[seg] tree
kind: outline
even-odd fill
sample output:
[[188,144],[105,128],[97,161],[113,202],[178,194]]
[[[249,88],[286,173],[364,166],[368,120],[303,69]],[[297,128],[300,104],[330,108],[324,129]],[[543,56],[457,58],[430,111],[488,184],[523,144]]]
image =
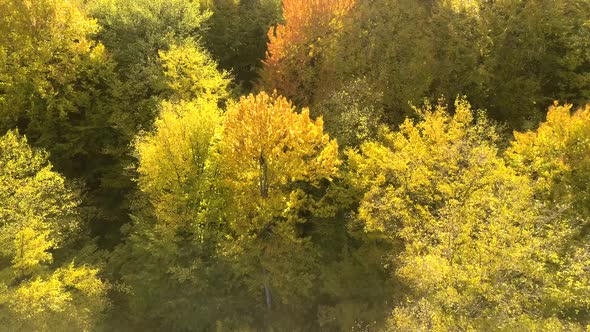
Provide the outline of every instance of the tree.
[[[87,92],[75,85],[85,78],[83,68],[93,64],[100,67],[105,60],[104,48],[88,38],[99,30],[96,22],[88,18],[74,5],[65,1],[40,1],[35,3],[11,0],[2,3],[0,8],[6,13],[0,20],[0,46],[3,65],[1,69],[2,75],[2,100],[0,112],[1,124],[5,127],[24,122],[30,127],[38,126],[41,119],[56,121],[78,111],[81,102],[80,97],[88,97]],[[40,131],[36,135],[48,140]]]
[[[216,64],[202,48],[189,41],[179,45],[172,45],[169,50],[158,53],[169,90],[159,104],[160,112],[153,125],[153,130],[141,132],[136,138],[134,144],[138,165],[138,191],[133,200],[132,223],[124,228],[125,242],[115,250],[111,260],[111,273],[125,285],[129,292],[123,291],[117,294],[117,304],[126,310],[114,314],[114,320],[130,329],[157,328],[171,330],[209,330],[222,323],[231,324],[231,318],[239,308],[230,304],[236,288],[227,286],[231,277],[216,251],[219,239],[223,234],[218,222],[209,217],[211,175],[208,167],[211,141],[221,125],[221,111],[218,106],[228,95],[228,76],[218,71]],[[162,306],[152,306],[158,302]]]
[[509,159],[515,167],[523,172],[534,175],[536,189],[543,199],[557,205],[562,204],[571,205],[571,211],[588,216],[590,204],[590,193],[588,184],[590,180],[590,161],[587,157],[590,150],[588,143],[588,137],[590,137],[590,107],[582,108],[576,111],[572,111],[572,104],[560,105],[556,102],[548,111],[546,122],[541,123],[537,130],[523,133],[515,132],[515,140],[507,153]]
[[[124,223],[129,221],[128,217],[131,207],[127,197],[135,189],[131,177],[130,167],[134,162],[129,148],[136,134],[140,131],[149,129],[158,113],[159,104],[162,99],[175,99],[172,95],[179,93],[183,99],[186,94],[207,93],[207,88],[199,85],[208,82],[208,78],[214,79],[217,73],[208,55],[203,51],[198,42],[205,21],[210,15],[201,1],[171,1],[153,0],[131,1],[92,0],[85,2],[84,9],[102,26],[95,36],[111,53],[112,60],[116,63],[114,71],[120,82],[117,97],[113,99],[113,108],[117,110],[109,119],[120,135],[114,147],[107,150],[117,154],[116,176],[105,177],[98,185],[105,187],[113,187],[116,191],[100,198],[100,202],[107,203],[100,208],[101,212],[112,212],[102,218],[116,221],[112,230],[104,229],[100,233],[115,234],[110,244],[114,246],[121,239],[116,237],[119,227]],[[187,61],[186,67],[181,65],[182,61]],[[193,89],[190,91],[180,91],[179,89]],[[189,75],[188,70],[196,71]]]
[[342,21],[342,30],[334,42],[328,57],[334,68],[334,75],[321,82],[324,85],[345,88],[362,79],[368,86],[367,92],[380,95],[380,104],[383,112],[383,122],[398,126],[411,112],[410,103],[418,103],[425,97],[430,97],[430,86],[433,80],[432,73],[434,69],[432,35],[428,25],[423,23],[429,19],[429,9],[423,2],[412,0],[379,0],[375,1],[360,1]]
[[[398,302],[405,294],[404,290],[396,280],[391,278],[393,267],[383,262],[383,258],[389,256],[394,249],[391,241],[378,232],[365,232],[362,222],[351,212],[351,206],[344,203],[350,199],[339,197],[334,200],[339,203],[339,211],[334,217],[324,220],[312,230],[311,237],[320,258],[318,266],[319,276],[314,286],[316,296],[308,301],[306,305],[316,307],[314,315],[317,322],[314,328],[326,331],[381,330],[384,326],[392,305]],[[348,195],[353,191],[347,187],[343,194]],[[348,202],[356,204],[359,200],[355,199]]]
[[319,100],[313,109],[312,116],[315,117],[322,116],[326,123],[325,129],[330,135],[338,140],[340,148],[357,147],[364,141],[374,139],[378,136],[379,128],[387,117],[383,109],[383,93],[371,87],[367,79],[359,80],[353,82],[349,82],[346,86],[335,90],[323,98],[323,100]]
[[268,34],[269,40],[267,54],[261,74],[260,87],[267,90],[277,89],[279,93],[295,100],[305,106],[310,105],[314,99],[314,95],[323,87],[317,83],[321,78],[324,58],[323,49],[326,45],[324,39],[328,39],[337,31],[342,29],[341,20],[354,4],[354,0],[324,0],[302,1],[288,0],[283,2],[283,13],[284,23],[270,28]]
[[253,294],[259,294],[259,289],[263,289],[263,302],[256,299],[252,302],[255,308],[259,308],[269,319],[287,324],[302,324],[291,320],[303,319],[297,316],[311,309],[304,303],[314,296],[310,293],[316,267],[316,258],[306,230],[316,218],[334,213],[322,199],[327,186],[338,174],[339,159],[337,143],[324,133],[322,118],[312,121],[309,117],[308,109],[296,114],[293,105],[283,97],[263,93],[242,97],[239,102],[230,104],[226,113],[216,159],[219,171],[217,189],[219,197],[224,201],[225,207],[222,217],[230,231],[224,245],[225,255],[232,258],[235,270],[244,277]]
[[570,318],[583,324],[590,322],[590,306],[588,294],[590,294],[590,281],[586,272],[590,267],[590,253],[587,246],[590,223],[590,158],[590,106],[573,112],[571,104],[560,105],[556,102],[548,111],[546,122],[541,123],[537,130],[524,133],[515,132],[515,140],[507,152],[507,158],[516,169],[534,179],[535,197],[544,204],[553,236],[545,241],[545,245],[551,248],[555,254],[547,261],[555,276],[549,295],[552,310],[557,315]]
[[[531,128],[542,119],[545,112],[544,107],[553,100],[560,99],[581,104],[586,103],[587,93],[587,82],[589,75],[588,56],[579,50],[587,49],[588,32],[587,19],[590,12],[590,7],[587,1],[529,1],[512,0],[508,1],[477,1],[467,10],[460,11],[450,22],[457,31],[469,34],[475,42],[471,44],[477,49],[466,50],[455,62],[456,69],[460,69],[462,64],[468,64],[478,70],[467,70],[457,82],[474,82],[465,88],[473,91],[462,91],[459,93],[471,95],[475,104],[488,110],[491,117],[508,123],[512,128]],[[461,45],[461,39],[452,42]]]
[[30,149],[25,138],[14,131],[10,131],[0,139],[0,184],[3,189],[0,193],[0,238],[3,244],[0,250],[0,259],[3,263],[0,272],[0,321],[6,330],[17,331],[25,330],[50,331],[57,329],[65,331],[89,330],[98,323],[102,312],[107,306],[106,296],[107,286],[98,276],[98,270],[87,265],[75,266],[73,261],[54,261],[54,254],[56,250],[73,242],[80,231],[79,216],[75,213],[79,200],[74,193],[66,187],[64,178],[53,171],[45,152]]
[[228,88],[230,81],[226,72],[218,72],[216,63],[205,50],[192,41],[188,41],[180,45],[172,45],[168,51],[159,51],[159,58],[164,71],[165,81],[170,91],[161,96],[174,101],[188,101],[200,99],[216,102],[221,102],[228,97]]
[[[218,223],[208,215],[211,194],[209,187],[211,180],[208,168],[210,144],[214,134],[221,125],[221,112],[214,101],[207,100],[162,102],[160,115],[154,124],[154,131],[141,134],[135,143],[139,164],[138,168],[140,193],[136,196],[133,222],[126,230],[126,242],[115,251],[112,261],[113,271],[130,290],[129,294],[123,293],[120,305],[127,310],[117,315],[130,328],[158,328],[172,330],[210,330],[218,323],[232,317],[237,309],[228,299],[235,295],[235,289],[228,280],[231,276],[217,257],[216,247],[223,233]],[[152,303],[161,303],[157,307]]]
[[208,8],[212,11],[212,16],[207,22],[208,29],[204,32],[203,41],[207,48],[218,62],[220,67],[232,73],[235,82],[241,92],[249,92],[258,78],[263,59],[265,55],[268,38],[267,33],[270,27],[278,22],[281,16],[281,1],[277,0],[213,0]]
[[587,54],[582,50],[587,49],[588,31],[587,17],[590,10],[587,1],[520,1],[439,0],[435,1],[397,0],[393,1],[372,1],[316,1],[302,4],[298,1],[286,1],[284,12],[285,24],[277,27],[269,36],[268,54],[261,74],[261,86],[267,89],[275,87],[282,93],[305,105],[312,107],[343,92],[360,81],[368,85],[369,94],[376,92],[381,95],[381,109],[374,110],[388,124],[397,125],[412,114],[409,103],[417,104],[423,98],[437,98],[442,95],[450,99],[460,95],[468,95],[476,107],[487,109],[491,118],[506,122],[513,128],[531,127],[541,119],[544,105],[556,98],[580,104],[586,102],[589,62]]
[[168,51],[172,45],[182,45],[190,40],[198,40],[201,35],[204,23],[210,15],[202,1],[193,1],[175,0],[171,1],[157,0],[125,1],[103,0],[90,0],[85,5],[86,11],[99,22],[102,28],[97,35],[98,39],[110,50],[117,65],[117,72],[122,82],[121,93],[123,97],[122,106],[125,111],[119,118],[120,124],[130,139],[135,136],[140,129],[148,129],[157,115],[159,97],[169,92],[163,68],[159,62],[158,55],[160,51]]
[[385,132],[382,142],[369,142],[362,145],[360,152],[349,151],[352,172],[349,177],[365,192],[358,211],[368,230],[380,231],[403,245],[392,262],[396,267],[396,274],[410,289],[408,302],[395,308],[390,323],[392,329],[406,331],[471,329],[475,330],[572,329],[576,327],[565,320],[561,321],[542,305],[546,291],[551,288],[551,283],[546,281],[551,275],[550,270],[545,270],[545,260],[552,252],[543,244],[548,233],[533,196],[531,181],[525,176],[520,176],[500,158],[494,142],[498,139],[494,128],[481,114],[475,123],[468,102],[460,100],[455,104],[456,113],[451,117],[443,106],[420,110],[421,122],[406,120],[398,132]]
[[[434,63],[432,67],[432,80],[429,94],[433,97],[443,96],[452,99],[459,95],[469,95],[470,102],[477,107],[485,108],[491,111],[483,101],[489,88],[488,86],[490,77],[493,73],[488,72],[484,65],[484,59],[488,56],[487,49],[489,41],[484,21],[480,14],[480,0],[450,0],[433,2],[431,14],[428,21],[432,37],[432,59]],[[494,113],[488,112],[488,116],[495,117]]]
[[129,183],[122,175],[126,159],[125,136],[116,122],[121,115],[119,106],[119,81],[114,72],[114,64],[102,44],[93,41],[92,37],[99,29],[95,20],[88,18],[72,1],[9,1],[0,3],[1,10],[10,15],[3,15],[0,19],[0,63],[7,64],[0,68],[0,76],[3,80],[0,96],[0,133],[17,127],[26,136],[32,145],[46,148],[51,154],[51,160],[57,169],[69,178],[84,180],[88,192],[83,205],[93,207],[96,223],[92,226],[96,230],[104,230],[104,220],[116,220],[121,217],[121,200]]
[[[205,168],[208,158],[211,139],[216,130],[221,125],[220,111],[215,103],[203,101],[199,102],[181,102],[177,104],[163,102],[161,113],[154,125],[155,131],[139,137],[136,143],[136,147],[139,159],[138,171],[140,175],[139,182],[140,189],[147,195],[157,218],[162,223],[170,226],[174,225],[178,227],[195,222],[195,218],[201,205],[200,200],[204,199],[203,187],[207,182]],[[185,218],[180,214],[187,214]]]

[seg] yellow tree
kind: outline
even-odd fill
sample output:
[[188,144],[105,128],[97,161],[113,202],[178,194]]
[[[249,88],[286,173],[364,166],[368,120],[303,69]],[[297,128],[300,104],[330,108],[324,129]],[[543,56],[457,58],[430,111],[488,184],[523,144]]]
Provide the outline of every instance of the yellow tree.
[[226,74],[217,70],[215,61],[201,48],[196,43],[186,42],[180,46],[172,45],[169,51],[160,51],[160,58],[170,91],[168,99],[160,102],[160,113],[153,125],[154,129],[150,132],[144,132],[137,136],[135,146],[138,159],[139,185],[142,193],[146,195],[154,210],[156,218],[163,224],[181,226],[192,222],[199,207],[198,201],[204,198],[201,188],[206,180],[205,168],[209,153],[209,146],[216,130],[221,124],[221,111],[217,105],[228,96],[228,89],[229,80]]
[[556,102],[548,111],[546,120],[537,130],[524,133],[515,132],[515,140],[506,153],[507,158],[514,167],[522,173],[531,176],[534,180],[536,198],[543,203],[551,230],[545,244],[555,252],[548,260],[548,266],[552,268],[554,276],[552,288],[548,293],[552,311],[557,315],[568,315],[570,318],[586,324],[590,323],[590,278],[587,272],[590,268],[590,251],[588,247],[590,222],[590,106],[572,112],[572,105],[560,105]]
[[230,104],[224,119],[223,129],[218,146],[217,165],[219,173],[219,187],[225,200],[224,220],[228,223],[232,235],[226,246],[227,254],[237,254],[239,266],[250,279],[253,289],[264,286],[267,309],[271,309],[273,297],[279,303],[297,305],[298,296],[309,292],[313,276],[313,254],[309,249],[310,244],[303,229],[313,218],[332,213],[322,201],[324,189],[337,176],[340,163],[337,143],[324,133],[322,118],[312,121],[306,108],[299,114],[286,98],[263,93],[242,97],[239,102]]
[[[129,322],[128,329],[144,329],[155,326],[161,329],[188,330],[195,326],[211,328],[217,319],[221,319],[232,307],[214,311],[211,301],[221,301],[224,295],[225,288],[216,286],[225,278],[219,277],[215,248],[218,233],[214,222],[209,222],[207,215],[209,197],[207,164],[212,137],[221,124],[221,112],[215,102],[200,99],[191,101],[161,102],[160,114],[154,123],[154,131],[143,133],[136,139],[135,146],[138,159],[138,183],[140,191],[137,195],[131,224],[128,229],[125,243],[116,251],[113,265],[120,269],[121,279],[132,291],[127,298],[128,310],[121,313],[122,319]],[[165,311],[159,306],[145,305],[152,303],[165,303]],[[176,314],[169,315],[170,310]]]
[[193,204],[188,202],[203,200],[202,187],[205,181],[205,168],[209,153],[209,146],[216,130],[221,124],[221,111],[217,105],[227,97],[229,81],[226,73],[217,71],[217,65],[207,52],[193,42],[188,41],[179,46],[173,44],[170,49],[159,53],[161,63],[170,91],[168,99],[160,102],[160,113],[153,125],[154,130],[137,135],[135,146],[139,163],[138,171],[140,188],[154,208],[155,215],[159,221],[169,225],[180,225],[190,223],[195,214],[199,204]]
[[98,228],[105,229],[127,217],[124,195],[132,186],[123,169],[128,161],[128,147],[131,136],[123,128],[129,128],[126,120],[131,112],[122,112],[121,105],[120,82],[115,72],[116,66],[102,44],[96,42],[92,39],[99,30],[98,22],[86,16],[78,1],[60,0],[41,0],[37,1],[8,0],[0,2],[0,11],[6,14],[0,16],[0,131],[17,128],[26,136],[32,145],[41,146],[50,152],[52,164],[67,177],[83,179],[88,190],[84,206],[92,206],[94,211],[102,210],[93,216]]
[[204,99],[217,101],[228,97],[228,86],[230,81],[226,72],[220,73],[217,69],[217,64],[203,48],[193,41],[187,41],[178,45],[173,44],[168,51],[159,51],[159,56],[164,72],[167,84],[170,89],[171,96],[165,96],[171,99],[188,101],[194,99]]
[[[128,329],[144,329],[156,326],[161,329],[190,330],[197,326],[207,329],[212,329],[216,321],[228,317],[233,307],[229,305],[217,311],[211,301],[222,301],[228,288],[218,286],[228,275],[217,262],[216,248],[218,232],[214,221],[209,223],[208,215],[210,174],[208,168],[211,141],[223,122],[218,104],[227,96],[228,77],[216,69],[216,64],[203,49],[193,42],[185,42],[180,45],[172,45],[169,50],[159,52],[160,59],[169,89],[168,100],[159,101],[159,114],[153,124],[153,129],[139,134],[135,141],[135,150],[138,161],[138,186],[140,190],[134,202],[133,222],[127,229],[126,243],[117,250],[112,261],[121,274],[123,282],[133,291],[127,297],[128,311],[121,312],[122,320],[129,321]],[[148,305],[151,303],[165,303],[165,307]]]
[[76,266],[69,262],[54,262],[53,252],[75,240],[79,225],[76,210],[78,200],[72,191],[66,188],[64,178],[52,170],[46,153],[34,150],[29,147],[25,138],[15,132],[11,131],[0,139],[0,221],[0,239],[2,243],[0,251],[0,323],[5,330],[16,331],[32,330],[37,331],[90,331],[107,304],[105,299],[107,287],[97,276],[98,270],[87,266]]
[[590,105],[573,112],[571,104],[561,106],[556,102],[548,111],[546,122],[542,123],[537,130],[524,133],[515,132],[515,140],[507,154],[514,166],[523,171],[535,174],[538,191],[545,194],[544,198],[558,204],[562,203],[573,204],[572,208],[581,214],[587,216],[590,212]]
[[154,124],[156,130],[152,133],[147,133],[139,137],[136,144],[139,160],[138,170],[140,174],[139,185],[143,193],[147,194],[156,216],[163,224],[181,226],[191,222],[195,216],[199,207],[199,200],[204,198],[202,192],[202,187],[205,181],[205,167],[208,159],[209,145],[215,131],[221,124],[220,111],[215,103],[200,101],[201,102],[181,102],[177,104],[162,102],[160,115]]
[[[106,53],[103,45],[89,38],[99,30],[97,22],[89,18],[71,1],[24,1],[8,0],[0,3],[0,10],[7,14],[0,16],[0,63],[6,64],[0,68],[1,87],[0,94],[0,128],[10,128],[19,125],[34,142],[42,144],[51,151],[70,156],[87,145],[83,138],[73,136],[69,131],[77,126],[84,127],[84,133],[88,132],[95,133],[90,130],[100,126],[105,136],[105,127],[112,111],[104,109],[104,96],[114,98],[112,88],[117,83],[113,77],[113,64]],[[101,123],[95,123],[98,112],[101,116]],[[75,128],[76,135],[80,136],[80,128]],[[96,91],[100,84],[102,91]]]
[[464,101],[457,101],[455,114],[451,117],[443,106],[419,111],[422,120],[418,122],[406,120],[398,132],[385,132],[382,143],[374,142],[362,144],[360,152],[349,152],[351,168],[350,180],[364,192],[358,212],[360,219],[364,221],[368,230],[380,231],[403,244],[401,252],[393,254],[397,274],[411,290],[408,302],[395,308],[391,320],[391,329],[403,331],[491,330],[567,329],[571,327],[546,313],[540,302],[548,288],[546,281],[550,276],[544,269],[544,259],[547,253],[542,245],[544,238],[544,223],[537,210],[529,177],[520,176],[500,158],[494,143],[497,137],[493,126],[480,116],[475,122],[469,104]]

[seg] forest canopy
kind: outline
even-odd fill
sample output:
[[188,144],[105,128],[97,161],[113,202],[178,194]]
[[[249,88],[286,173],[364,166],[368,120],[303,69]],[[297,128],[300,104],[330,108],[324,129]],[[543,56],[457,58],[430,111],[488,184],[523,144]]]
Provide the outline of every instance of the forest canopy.
[[590,0],[0,0],[0,329],[8,331],[581,331],[590,331]]

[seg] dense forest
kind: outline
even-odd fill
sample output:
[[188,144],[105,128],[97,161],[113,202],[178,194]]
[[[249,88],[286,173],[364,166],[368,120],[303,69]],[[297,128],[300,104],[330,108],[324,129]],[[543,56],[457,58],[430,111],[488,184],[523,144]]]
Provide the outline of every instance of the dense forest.
[[590,105],[590,0],[0,0],[0,331],[590,331]]

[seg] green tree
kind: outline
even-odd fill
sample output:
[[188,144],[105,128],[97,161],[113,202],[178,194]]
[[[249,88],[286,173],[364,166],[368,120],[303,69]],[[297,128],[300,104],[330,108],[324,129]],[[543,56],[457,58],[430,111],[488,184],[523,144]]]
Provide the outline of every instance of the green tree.
[[432,57],[434,64],[432,68],[432,81],[429,94],[433,97],[444,96],[452,100],[459,95],[467,95],[472,103],[479,107],[486,108],[490,105],[482,103],[487,91],[491,73],[488,72],[484,65],[484,60],[488,54],[486,46],[489,41],[486,37],[486,30],[479,8],[481,1],[477,0],[462,1],[452,0],[434,2],[428,23],[432,36]]
[[79,201],[74,192],[67,188],[64,177],[53,171],[45,152],[30,149],[25,138],[14,131],[10,131],[0,139],[0,184],[3,189],[0,193],[0,237],[2,244],[0,251],[0,321],[5,329],[12,331],[53,331],[57,329],[65,331],[90,331],[99,321],[102,312],[107,306],[106,296],[107,286],[98,276],[98,269],[86,265],[76,266],[72,260],[54,261],[54,254],[60,247],[71,245],[80,232],[79,216],[76,211]]
[[121,93],[123,97],[122,104],[125,112],[120,115],[119,122],[130,138],[137,134],[139,129],[148,129],[157,115],[159,98],[169,91],[158,55],[160,51],[167,51],[174,45],[181,45],[191,39],[198,40],[202,33],[203,25],[210,15],[202,1],[126,0],[122,1],[108,0],[88,0],[85,5],[86,10],[103,27],[96,36],[112,54],[117,66],[117,72],[122,82]]
[[[545,111],[543,107],[555,98],[581,104],[586,101],[589,72],[587,50],[589,5],[586,0],[564,1],[545,0],[539,1],[508,0],[504,1],[462,1],[448,0],[426,1],[405,0],[387,1],[378,0],[353,2],[342,1],[298,3],[284,2],[285,23],[269,34],[270,42],[261,77],[261,86],[267,89],[276,87],[280,92],[312,108],[338,94],[355,91],[359,80],[368,86],[368,96],[376,92],[381,96],[375,117],[395,126],[412,114],[409,102],[416,104],[424,97],[437,98],[441,95],[451,99],[459,95],[468,95],[476,107],[488,109],[491,118],[506,122],[513,128],[532,127],[539,121]],[[370,103],[360,109],[375,107]]]
[[349,82],[344,88],[336,89],[330,93],[315,105],[312,112],[312,116],[316,117],[321,116],[325,119],[325,130],[338,140],[340,148],[356,147],[366,140],[371,140],[376,138],[380,127],[386,118],[383,101],[383,93],[371,87],[370,83],[366,79]]
[[203,39],[205,45],[224,70],[230,71],[239,90],[249,92],[258,77],[258,72],[262,65],[268,41],[267,32],[271,26],[277,23],[281,17],[281,1],[277,0],[213,0],[209,6],[213,16],[207,21],[208,29],[204,32]]
[[429,17],[429,9],[423,2],[412,0],[379,0],[375,1],[360,1],[342,21],[343,30],[333,43],[328,62],[333,63],[335,79],[328,78],[322,85],[348,87],[361,78],[368,86],[368,92],[380,94],[384,116],[383,120],[393,124],[400,124],[406,116],[412,113],[408,102],[416,103],[429,96],[429,92],[434,64],[432,54],[434,53],[430,28],[425,22]]
[[[334,199],[339,204],[339,211],[335,216],[315,225],[311,233],[311,238],[320,257],[318,268],[319,277],[314,285],[316,295],[307,304],[316,308],[312,316],[317,322],[313,328],[324,331],[379,330],[383,328],[393,303],[397,303],[405,293],[402,286],[391,278],[392,266],[384,263],[383,258],[388,256],[393,250],[393,243],[379,232],[365,232],[364,225],[351,212],[351,207],[345,201],[357,203],[357,199],[352,200],[340,197]],[[346,187],[344,195],[350,195],[351,189]]]
[[105,205],[100,209],[103,213],[113,211],[103,219],[120,220],[113,225],[117,228],[124,222],[128,221],[129,205],[128,195],[135,188],[130,180],[133,175],[128,169],[133,162],[129,148],[134,137],[139,131],[149,129],[158,113],[159,105],[162,99],[188,98],[188,95],[214,93],[207,87],[198,84],[206,84],[217,77],[215,66],[199,45],[198,40],[203,28],[203,22],[211,15],[205,10],[205,5],[198,1],[163,1],[159,0],[127,1],[92,0],[85,2],[84,8],[102,27],[95,36],[112,52],[112,59],[116,64],[114,71],[121,83],[118,87],[118,97],[114,101],[117,111],[111,118],[121,136],[116,145],[118,156],[114,162],[118,163],[117,176],[106,178],[99,185],[117,188],[119,195],[111,194],[100,199]]
[[513,127],[532,127],[541,120],[545,111],[545,106],[557,98],[577,103],[584,102],[588,95],[589,63],[588,55],[581,51],[588,48],[588,18],[590,14],[590,4],[586,1],[554,1],[550,0],[528,1],[510,0],[512,1],[499,1],[489,4],[482,1],[479,14],[485,39],[480,47],[485,53],[483,67],[490,79],[485,83],[484,99],[478,102],[487,108],[495,118],[510,122]]
[[56,168],[69,178],[82,178],[88,190],[84,205],[91,207],[97,221],[92,227],[103,233],[106,220],[116,221],[122,215],[120,201],[130,183],[122,176],[125,163],[126,139],[117,122],[120,116],[119,99],[119,81],[114,72],[115,66],[102,44],[94,42],[91,37],[100,29],[95,20],[88,18],[72,1],[15,1],[2,1],[0,8],[5,14],[0,19],[0,63],[4,64],[0,69],[1,84],[0,93],[0,133],[16,127],[26,135],[32,145],[46,148],[51,154],[51,159]]
[[454,1],[448,0],[435,2],[429,23],[434,37],[434,79],[430,93],[443,94],[448,97],[467,94],[477,107],[485,107],[492,118],[507,122],[512,128],[534,127],[542,118],[546,111],[544,107],[556,98],[581,105],[586,102],[589,75],[588,56],[583,50],[588,48],[588,18],[590,7],[587,1],[554,1],[550,0],[528,1],[513,0],[501,1]]

